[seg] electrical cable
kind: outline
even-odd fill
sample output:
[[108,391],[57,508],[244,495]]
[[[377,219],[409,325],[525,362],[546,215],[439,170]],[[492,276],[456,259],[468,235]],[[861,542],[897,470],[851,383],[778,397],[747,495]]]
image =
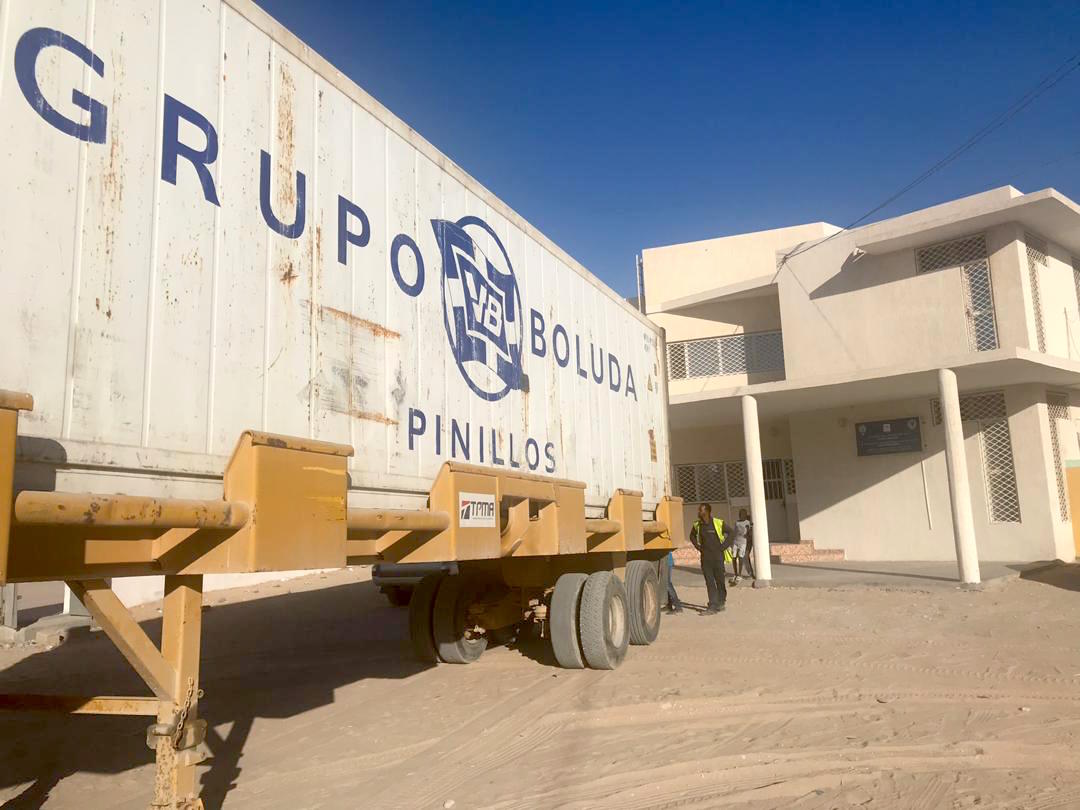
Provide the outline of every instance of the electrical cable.
[[803,247],[797,247],[782,257],[778,270],[790,259],[828,242],[835,237],[857,226],[953,162],[988,136],[999,129],[1025,109],[1039,97],[1054,87],[1080,67],[1080,51],[1066,60],[1056,69],[1042,79],[1009,107],[985,125],[963,143],[898,191],[857,219],[822,240]]

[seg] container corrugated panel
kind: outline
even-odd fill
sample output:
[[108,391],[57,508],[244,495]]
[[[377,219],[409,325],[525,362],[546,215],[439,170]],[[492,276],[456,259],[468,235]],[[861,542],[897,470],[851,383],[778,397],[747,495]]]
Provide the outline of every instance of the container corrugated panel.
[[218,474],[240,431],[251,427],[351,444],[356,450],[350,474],[355,490],[426,492],[442,461],[455,459],[585,480],[589,505],[603,505],[616,487],[642,490],[649,505],[670,489],[661,338],[657,329],[534,228],[252,3],[130,0],[4,0],[0,5],[0,166],[2,170],[0,233],[0,387],[33,392],[37,408],[22,421],[24,434],[58,442],[21,442],[21,457],[92,468],[154,471],[161,474]]

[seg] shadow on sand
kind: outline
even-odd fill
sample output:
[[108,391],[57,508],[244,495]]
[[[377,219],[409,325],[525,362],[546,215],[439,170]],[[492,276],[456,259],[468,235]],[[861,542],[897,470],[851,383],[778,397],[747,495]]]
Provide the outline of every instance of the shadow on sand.
[[[334,702],[334,689],[365,679],[404,679],[426,668],[412,657],[407,631],[407,611],[392,608],[368,581],[205,608],[201,676],[206,695],[199,710],[209,725],[207,742],[213,754],[202,774],[202,796],[208,810],[219,808],[239,777],[241,755],[255,718],[288,718]],[[70,774],[79,772],[118,773],[153,762],[144,732],[153,718],[0,713],[0,788],[32,783],[4,808],[41,808],[53,787]],[[0,693],[31,693],[143,695],[149,691],[102,633],[83,633],[55,649],[33,655],[0,672]],[[157,619],[141,623],[154,640],[160,640],[161,622]],[[224,738],[213,728],[228,725]]]
[[1020,578],[1026,580],[1037,582],[1070,591],[1080,591],[1080,563],[1065,563],[1057,561],[1042,563],[1035,563],[1022,566],[1009,566],[1020,572]]

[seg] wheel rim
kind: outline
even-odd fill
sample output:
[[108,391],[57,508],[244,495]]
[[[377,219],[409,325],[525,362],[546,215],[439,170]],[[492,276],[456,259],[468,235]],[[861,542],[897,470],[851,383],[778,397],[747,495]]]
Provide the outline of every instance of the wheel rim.
[[658,601],[657,586],[651,580],[645,579],[643,583],[643,614],[647,621],[651,623],[657,614],[659,599]]
[[619,646],[626,631],[626,610],[622,599],[616,596],[609,601],[607,620],[609,638],[614,645]]
[[485,633],[473,622],[468,610],[469,601],[471,594],[471,589],[463,588],[455,607],[455,622],[458,638],[465,647],[474,647],[485,642]]

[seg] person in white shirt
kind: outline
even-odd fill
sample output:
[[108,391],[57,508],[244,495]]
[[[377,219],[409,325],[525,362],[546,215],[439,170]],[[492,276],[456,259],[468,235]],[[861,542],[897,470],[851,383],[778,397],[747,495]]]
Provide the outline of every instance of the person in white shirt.
[[750,553],[752,549],[752,525],[746,508],[739,510],[739,518],[735,523],[732,553],[734,574],[731,584],[735,586],[739,583],[743,569],[747,569],[750,576],[756,578]]

